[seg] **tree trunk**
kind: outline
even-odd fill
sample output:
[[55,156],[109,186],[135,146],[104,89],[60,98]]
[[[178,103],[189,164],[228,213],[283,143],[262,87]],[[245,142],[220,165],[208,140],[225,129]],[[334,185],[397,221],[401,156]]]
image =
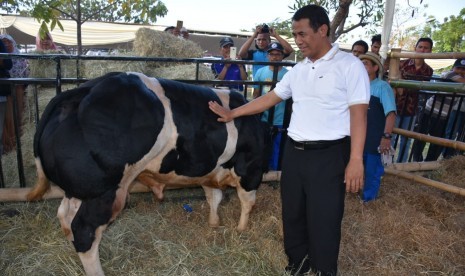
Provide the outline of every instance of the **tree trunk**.
[[81,0],[77,0],[76,3],[77,21],[77,53],[79,57],[82,53],[82,36],[81,32],[82,22],[81,7],[80,9],[81,4]]
[[333,19],[330,23],[330,38],[331,42],[333,42],[338,38],[336,35],[336,31],[339,29],[343,30],[344,26],[345,20],[349,13],[349,8],[353,1],[354,0],[339,0],[339,7]]

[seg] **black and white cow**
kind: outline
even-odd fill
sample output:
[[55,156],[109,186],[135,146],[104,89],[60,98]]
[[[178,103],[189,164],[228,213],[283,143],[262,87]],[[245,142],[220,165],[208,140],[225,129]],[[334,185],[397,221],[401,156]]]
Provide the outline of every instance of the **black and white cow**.
[[88,82],[75,89],[64,92],[53,98],[43,113],[34,140],[34,151],[39,180],[27,198],[34,200],[41,198],[49,187],[49,180],[56,184],[66,192],[58,211],[58,217],[65,235],[74,245],[88,275],[103,275],[98,252],[98,248],[103,232],[122,210],[132,185],[136,180],[150,187],[158,198],[162,198],[164,185],[177,184],[199,184],[204,188],[210,208],[209,225],[219,226],[217,208],[222,199],[222,189],[228,186],[236,187],[242,207],[238,230],[246,229],[248,218],[255,201],[255,194],[263,174],[265,136],[257,116],[242,117],[225,124],[217,121],[217,116],[208,109],[208,101],[215,101],[231,108],[243,105],[246,101],[240,93],[191,85],[169,80],[151,78],[138,73],[112,73]]

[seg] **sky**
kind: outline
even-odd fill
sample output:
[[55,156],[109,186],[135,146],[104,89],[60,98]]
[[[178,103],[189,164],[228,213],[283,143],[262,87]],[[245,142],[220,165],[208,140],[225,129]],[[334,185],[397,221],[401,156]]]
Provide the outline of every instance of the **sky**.
[[[160,25],[176,25],[177,20],[182,20],[185,27],[194,29],[237,32],[243,29],[250,30],[259,24],[273,21],[277,18],[284,20],[291,18],[292,14],[288,6],[292,6],[296,0],[267,0],[263,1],[253,0],[235,0],[231,1],[217,0],[162,0],[168,8],[168,14],[164,17],[159,19],[155,24]],[[427,4],[430,6],[424,10],[426,14],[435,16],[440,22],[443,22],[443,18],[452,15],[457,15],[462,8],[465,8],[465,1],[461,0],[423,0],[423,4]],[[361,38],[369,41],[368,37],[363,37],[365,32],[359,31],[356,39],[348,38],[348,43],[351,43]],[[419,5],[420,0],[410,0],[411,6]],[[408,0],[397,0],[396,3],[406,3]]]

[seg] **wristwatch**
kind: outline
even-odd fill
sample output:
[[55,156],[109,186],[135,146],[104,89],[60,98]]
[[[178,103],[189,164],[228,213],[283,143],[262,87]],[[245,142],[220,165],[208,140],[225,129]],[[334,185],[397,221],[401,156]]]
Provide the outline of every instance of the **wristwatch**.
[[382,138],[387,139],[391,139],[392,138],[392,134],[390,133],[383,133]]

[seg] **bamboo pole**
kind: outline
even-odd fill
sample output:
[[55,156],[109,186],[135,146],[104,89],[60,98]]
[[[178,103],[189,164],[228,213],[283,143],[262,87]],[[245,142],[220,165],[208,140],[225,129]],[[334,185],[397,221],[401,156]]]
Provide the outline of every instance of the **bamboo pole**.
[[[27,201],[26,197],[32,188],[28,187],[26,188],[4,188],[0,189],[0,202],[20,202]],[[43,199],[56,199],[64,197],[64,193],[62,189],[55,185],[51,185],[50,190],[45,193]],[[264,174],[262,180],[263,182],[274,181],[279,181],[281,176],[281,171],[272,171]],[[136,181],[132,188],[131,187],[130,193],[142,193],[151,192],[151,189],[144,185]],[[174,184],[166,187],[166,189],[177,189],[191,187],[195,187],[199,185],[188,185]]]
[[460,52],[438,53],[428,53],[406,52],[401,52],[399,48],[393,48],[389,54],[390,57],[395,59],[396,58],[403,58],[424,59],[454,59],[465,58],[465,54],[464,52]]
[[388,166],[387,168],[400,171],[427,171],[436,170],[440,168],[441,167],[441,163],[437,161],[433,161],[431,162],[421,162],[401,163],[394,163]]
[[385,173],[388,174],[400,177],[406,179],[433,187],[437,188],[441,190],[457,194],[463,196],[465,196],[465,189],[454,186],[437,181],[433,180],[404,171],[400,171],[389,168],[385,168]]
[[[397,58],[391,58],[389,64],[389,71],[388,76],[389,80],[399,80],[401,76],[399,68],[400,68],[400,60]],[[401,49],[397,48],[395,48],[391,50],[391,57],[393,53],[400,53],[401,51]]]
[[394,88],[402,87],[405,88],[421,90],[426,90],[446,92],[451,92],[461,94],[465,94],[465,83],[441,82],[418,81],[408,80],[404,80],[394,79],[389,81],[389,84]]
[[465,143],[463,142],[446,139],[415,132],[402,129],[398,128],[394,128],[392,133],[394,133],[411,138],[422,141],[432,143],[438,145],[455,149],[464,151],[465,149]]

